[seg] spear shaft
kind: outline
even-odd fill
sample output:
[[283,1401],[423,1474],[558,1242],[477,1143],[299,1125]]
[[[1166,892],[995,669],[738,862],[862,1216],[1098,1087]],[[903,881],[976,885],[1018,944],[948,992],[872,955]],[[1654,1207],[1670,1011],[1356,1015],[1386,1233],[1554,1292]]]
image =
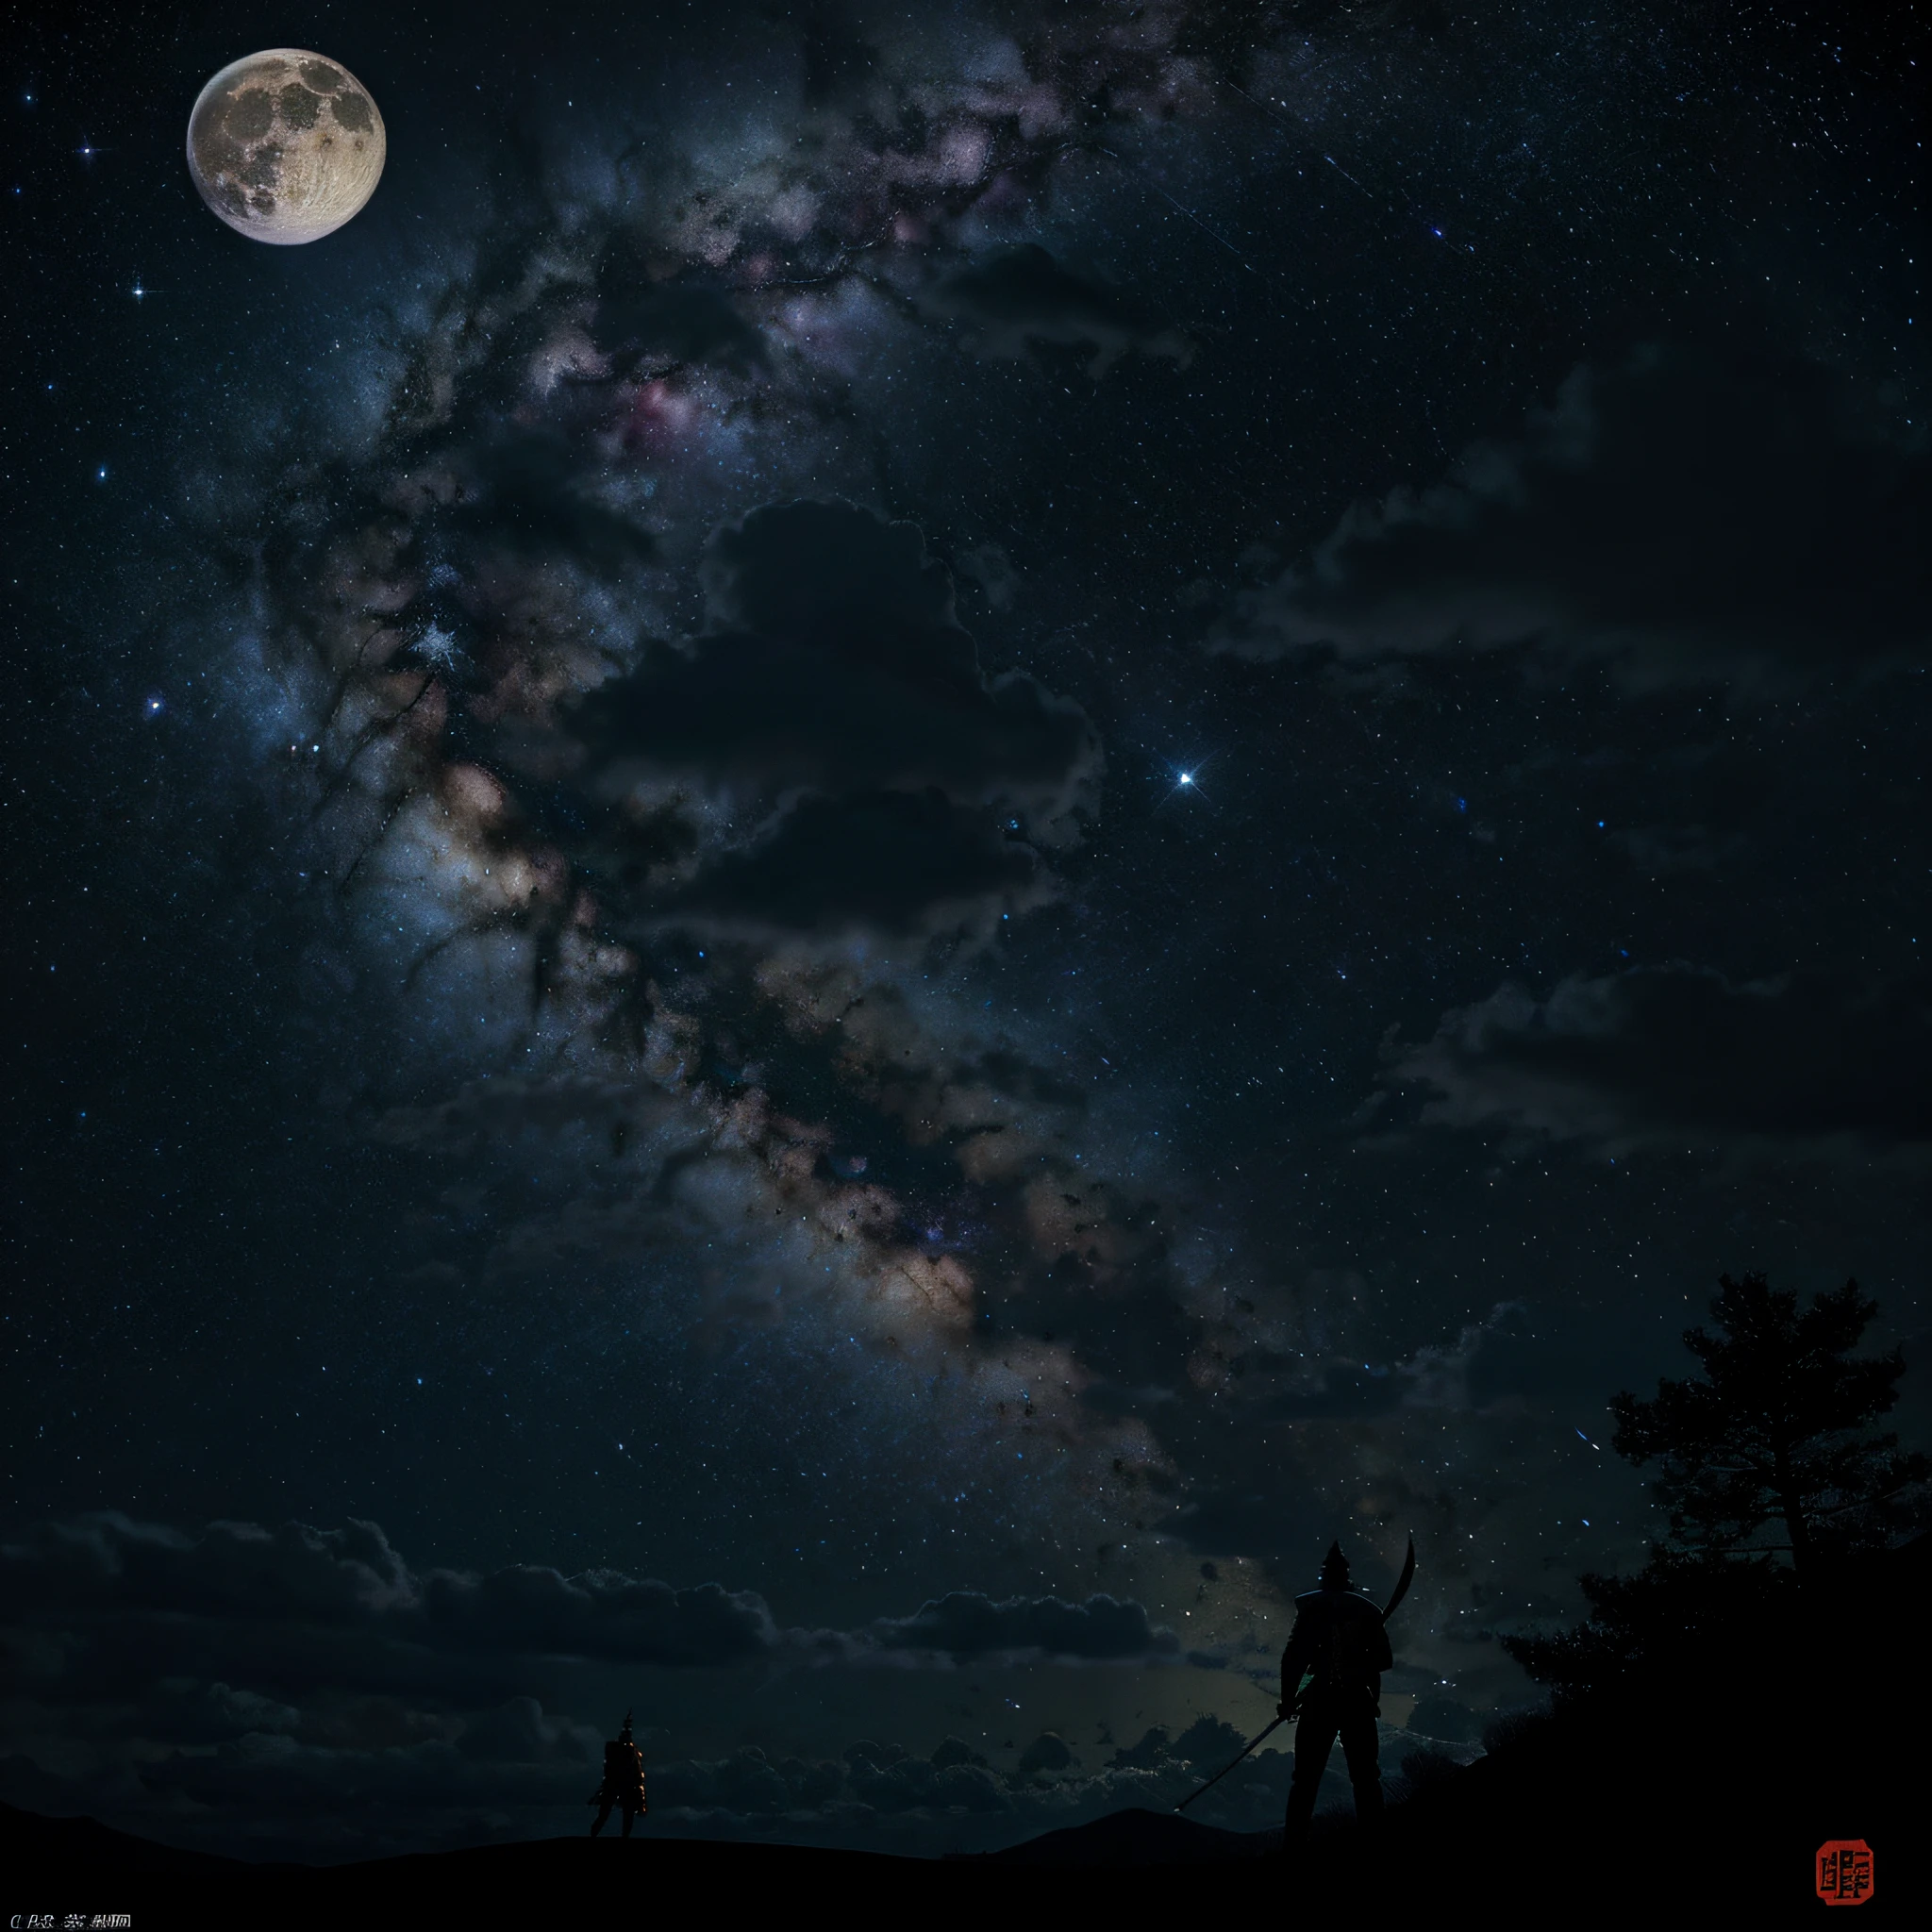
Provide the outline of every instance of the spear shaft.
[[1286,1713],[1277,1716],[1243,1748],[1241,1754],[1220,1772],[1174,1806],[1174,1810],[1177,1813],[1183,1810],[1197,1798],[1226,1775],[1250,1755],[1278,1725],[1287,1721]]

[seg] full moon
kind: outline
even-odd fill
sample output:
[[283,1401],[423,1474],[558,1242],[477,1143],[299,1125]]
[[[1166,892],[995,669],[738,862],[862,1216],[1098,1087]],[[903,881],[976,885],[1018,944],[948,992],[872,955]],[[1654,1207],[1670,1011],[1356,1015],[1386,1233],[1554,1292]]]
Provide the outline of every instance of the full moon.
[[378,184],[386,155],[385,125],[369,93],[342,65],[320,54],[295,49],[274,49],[243,57],[217,73],[202,90],[191,116],[187,143],[189,171],[207,204],[223,221],[250,239],[284,245],[313,242],[342,226],[363,208]]

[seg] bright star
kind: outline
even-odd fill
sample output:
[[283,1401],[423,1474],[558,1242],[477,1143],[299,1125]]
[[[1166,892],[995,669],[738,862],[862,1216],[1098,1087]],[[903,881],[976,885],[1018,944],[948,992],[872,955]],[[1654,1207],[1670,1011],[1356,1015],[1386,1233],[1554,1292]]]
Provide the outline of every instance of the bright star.
[[1204,773],[1219,754],[1210,752],[1196,762],[1185,768],[1171,763],[1164,766],[1168,789],[1164,795],[1164,802],[1170,803],[1184,791],[1191,799],[1200,801],[1204,804],[1211,803],[1211,794],[1204,786]]
[[416,641],[414,647],[417,654],[436,669],[446,671],[453,670],[462,652],[456,636],[433,621]]

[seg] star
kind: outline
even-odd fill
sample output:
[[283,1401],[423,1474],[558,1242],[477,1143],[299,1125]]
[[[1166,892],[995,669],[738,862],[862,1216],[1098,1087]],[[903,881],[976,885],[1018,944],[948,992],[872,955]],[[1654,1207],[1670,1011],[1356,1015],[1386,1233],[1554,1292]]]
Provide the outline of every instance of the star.
[[1210,796],[1204,789],[1202,781],[1203,773],[1218,754],[1211,753],[1196,762],[1184,766],[1171,764],[1167,767],[1170,788],[1165,797],[1170,801],[1182,791],[1206,800]]
[[454,635],[433,622],[415,642],[414,651],[434,668],[445,670],[453,668],[460,655],[460,648]]

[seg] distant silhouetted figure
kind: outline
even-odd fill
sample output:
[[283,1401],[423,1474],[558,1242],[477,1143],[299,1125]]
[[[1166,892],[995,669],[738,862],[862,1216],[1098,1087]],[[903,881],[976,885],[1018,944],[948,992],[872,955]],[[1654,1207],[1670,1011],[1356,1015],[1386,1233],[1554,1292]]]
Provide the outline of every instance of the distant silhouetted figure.
[[[1369,1599],[1348,1590],[1349,1569],[1338,1544],[1332,1544],[1320,1573],[1321,1588],[1295,1598],[1296,1618],[1282,1657],[1282,1716],[1299,1714],[1293,1774],[1286,1811],[1284,1849],[1291,1854],[1305,1844],[1318,1790],[1338,1734],[1344,1749],[1358,1820],[1367,1826],[1379,1823],[1383,1808],[1377,1757],[1380,1673],[1393,1665],[1383,1612]],[[1301,1689],[1304,1674],[1311,1674],[1306,1691]]]
[[630,1838],[637,1816],[647,1810],[642,1756],[633,1740],[631,1713],[626,1712],[618,1738],[605,1745],[603,1782],[588,1802],[600,1806],[590,1833],[594,1839],[607,1824],[613,1806],[621,1810],[623,1837]]

